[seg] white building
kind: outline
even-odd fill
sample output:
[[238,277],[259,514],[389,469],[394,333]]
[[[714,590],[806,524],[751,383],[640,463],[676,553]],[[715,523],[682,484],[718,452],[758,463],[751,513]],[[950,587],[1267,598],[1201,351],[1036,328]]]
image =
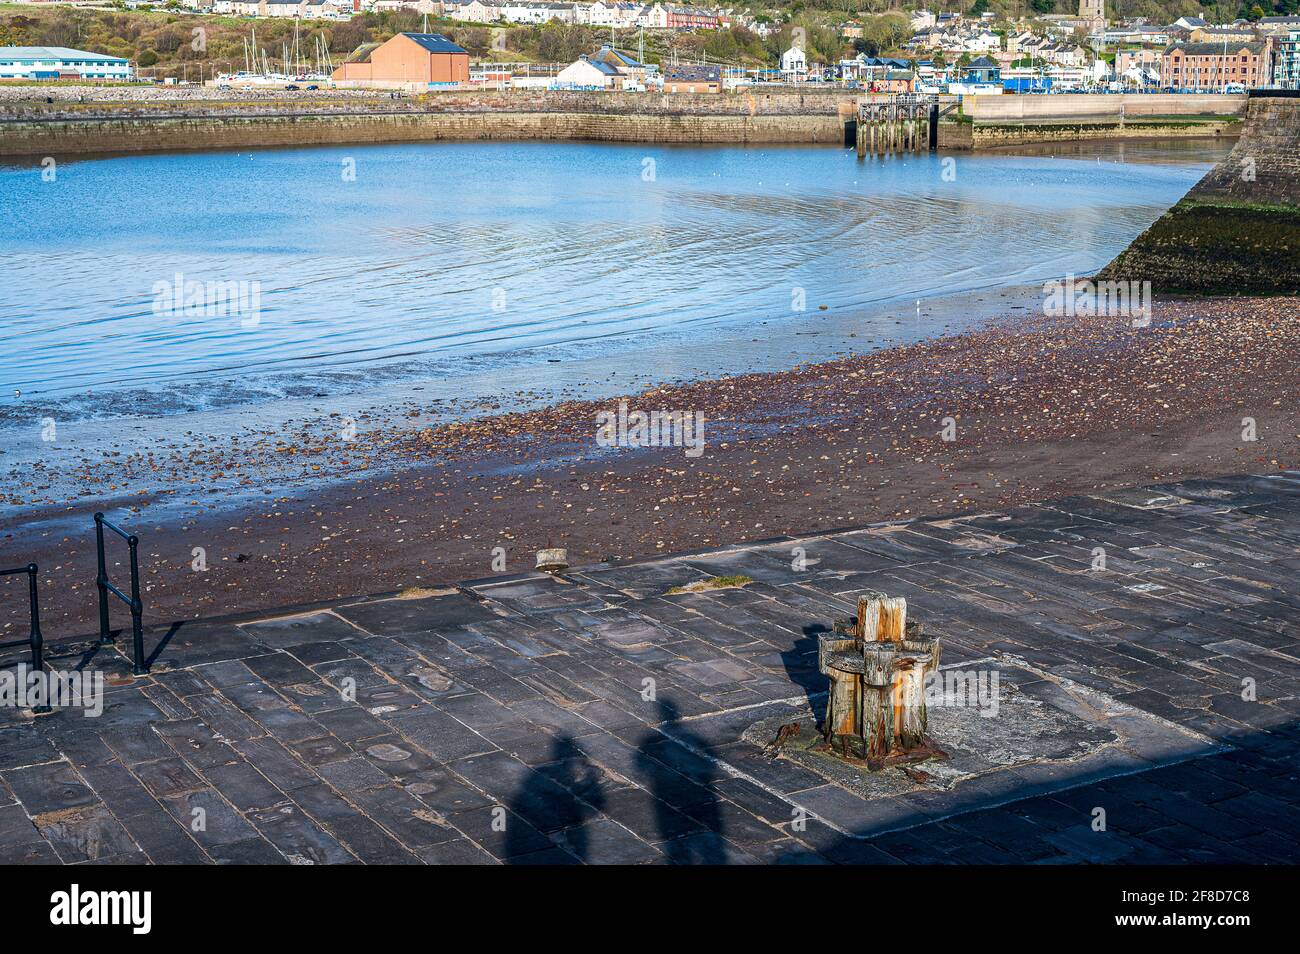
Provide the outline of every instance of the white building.
[[575,23],[574,3],[508,2],[502,5],[502,18],[510,22],[526,24],[543,24],[553,20],[564,23]]
[[963,37],[962,44],[964,51],[984,53],[1001,50],[1001,37],[997,34],[987,30],[982,30]]
[[598,27],[632,28],[636,26],[641,7],[633,3],[605,2],[598,1],[590,4],[582,3],[575,4],[575,16],[576,22]]
[[472,22],[489,23],[504,19],[505,17],[503,4],[481,0],[472,0],[468,3],[461,3],[455,14],[458,19]]
[[807,71],[807,62],[805,53],[796,46],[792,45],[790,49],[784,52],[781,57],[781,72],[786,78],[794,79],[803,77]]
[[0,79],[73,79],[130,80],[134,78],[134,70],[127,59],[61,47],[12,47],[0,47]]
[[584,56],[559,72],[556,77],[554,85],[563,88],[610,88],[614,83],[617,71],[603,62],[593,62]]
[[302,16],[306,7],[306,0],[261,0],[257,14],[261,16],[294,19]]
[[935,14],[927,10],[918,10],[911,14],[910,26],[913,33],[933,27],[937,21]]

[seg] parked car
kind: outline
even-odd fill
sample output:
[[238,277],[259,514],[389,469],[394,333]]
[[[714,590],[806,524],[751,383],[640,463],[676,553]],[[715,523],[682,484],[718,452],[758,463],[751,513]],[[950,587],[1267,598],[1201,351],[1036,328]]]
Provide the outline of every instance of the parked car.
[[288,84],[284,87],[286,91],[287,90],[291,90],[296,91],[300,89],[299,85],[293,84]]
[[310,84],[304,88],[309,91],[314,91],[319,90],[319,86],[315,84]]

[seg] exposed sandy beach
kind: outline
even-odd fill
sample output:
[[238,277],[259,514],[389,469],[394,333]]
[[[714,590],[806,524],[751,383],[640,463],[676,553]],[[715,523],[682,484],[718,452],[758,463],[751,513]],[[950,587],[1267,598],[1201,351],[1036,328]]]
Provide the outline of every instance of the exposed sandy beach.
[[[530,569],[536,548],[565,545],[573,565],[926,515],[970,513],[1101,488],[1300,466],[1300,299],[1198,301],[1158,305],[1151,328],[1133,329],[1126,319],[1014,319],[980,331],[794,369],[665,387],[625,398],[632,409],[701,412],[705,420],[703,455],[689,458],[682,447],[602,450],[596,443],[597,413],[618,401],[576,402],[434,428],[359,425],[352,441],[331,421],[293,436],[212,446],[181,461],[123,457],[104,464],[124,494],[139,483],[174,491],[126,498],[130,527],[140,535],[148,623],[213,615],[490,576],[496,546],[505,550],[505,573]],[[35,560],[42,566],[44,624],[49,640],[89,632],[96,624],[92,506],[60,505],[0,523],[5,565]],[[348,483],[242,507],[208,509],[199,498],[204,481],[239,471],[255,489],[259,474],[283,470],[288,460],[303,473],[348,473]],[[0,590],[0,640],[21,632],[25,622],[14,584]],[[1243,440],[1243,418],[1253,418],[1256,441]],[[208,569],[192,570],[195,548],[202,547]],[[955,440],[942,440],[946,417],[955,424]],[[124,548],[120,549],[115,578],[125,577]]]

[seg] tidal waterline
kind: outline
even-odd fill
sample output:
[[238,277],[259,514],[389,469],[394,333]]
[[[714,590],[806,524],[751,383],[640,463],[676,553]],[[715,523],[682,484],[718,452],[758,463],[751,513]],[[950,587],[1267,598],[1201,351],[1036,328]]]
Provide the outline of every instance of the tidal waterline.
[[[360,146],[130,156],[62,163],[51,183],[35,167],[0,167],[0,204],[6,211],[0,250],[0,387],[49,400],[71,399],[93,416],[100,398],[113,413],[163,413],[326,392],[350,393],[393,382],[509,367],[517,383],[531,366],[616,355],[658,342],[719,373],[737,370],[719,338],[792,338],[820,314],[880,311],[876,306],[1085,273],[1102,265],[1186,191],[1225,148],[1205,145],[1117,160],[1103,149],[1090,159],[988,155],[916,156],[860,164],[849,151],[823,148],[674,148],[601,144],[479,143]],[[220,308],[172,308],[159,292],[182,282],[255,287],[259,312],[252,323]],[[867,320],[862,336],[891,330]]]

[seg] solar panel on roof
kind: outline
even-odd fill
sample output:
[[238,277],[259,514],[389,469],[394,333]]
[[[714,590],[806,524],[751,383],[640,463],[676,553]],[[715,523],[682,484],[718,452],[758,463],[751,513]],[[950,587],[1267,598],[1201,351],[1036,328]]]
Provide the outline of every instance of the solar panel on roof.
[[412,40],[429,52],[440,53],[467,53],[467,51],[450,40],[446,36],[439,34],[405,33],[401,34]]

